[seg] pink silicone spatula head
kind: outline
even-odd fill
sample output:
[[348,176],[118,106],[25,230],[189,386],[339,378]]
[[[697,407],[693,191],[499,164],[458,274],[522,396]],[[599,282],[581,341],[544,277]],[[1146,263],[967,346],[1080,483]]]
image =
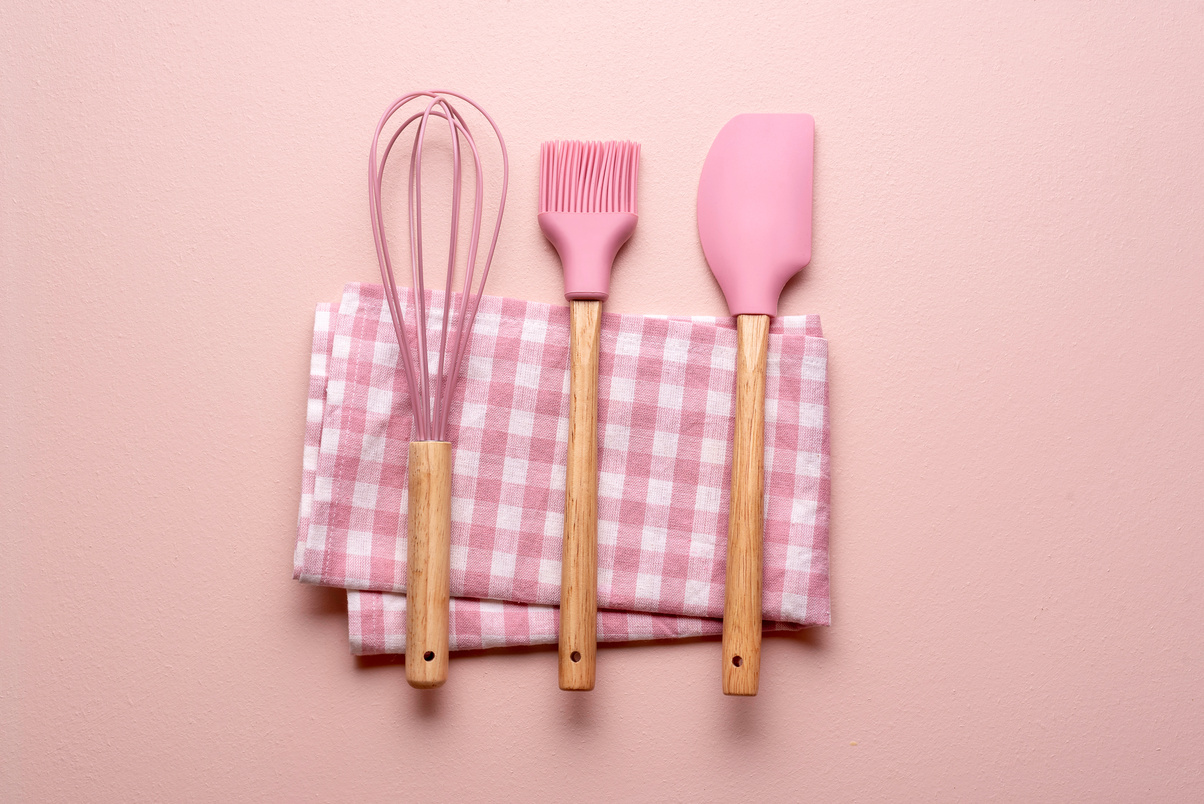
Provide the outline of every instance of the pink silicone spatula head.
[[809,114],[742,114],[731,119],[717,135],[706,158],[700,179],[697,200],[697,216],[700,239],[708,263],[723,292],[732,315],[751,314],[777,315],[778,298],[785,283],[808,263],[811,257],[814,120]]

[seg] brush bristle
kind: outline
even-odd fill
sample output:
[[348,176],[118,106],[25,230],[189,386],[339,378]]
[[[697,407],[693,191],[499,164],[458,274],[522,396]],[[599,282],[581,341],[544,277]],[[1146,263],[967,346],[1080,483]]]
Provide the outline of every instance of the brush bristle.
[[640,144],[628,141],[550,141],[541,145],[540,212],[570,212],[593,213],[616,212],[637,213],[637,179]]

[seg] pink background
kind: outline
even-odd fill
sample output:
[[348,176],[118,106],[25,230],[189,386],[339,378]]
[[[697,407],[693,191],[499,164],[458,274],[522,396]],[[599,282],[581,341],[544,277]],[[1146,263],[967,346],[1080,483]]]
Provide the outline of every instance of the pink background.
[[[3,500],[0,800],[507,800],[985,800],[1204,800],[1204,358],[1204,7],[1199,3],[930,3],[908,10],[825,3],[464,4],[457,12],[435,4],[7,3],[3,15],[3,213]],[[723,122],[740,111],[810,111],[818,122],[813,266],[785,291],[783,313],[819,312],[831,342],[834,626],[766,642],[761,696],[744,701],[720,695],[718,643],[603,648],[594,694],[559,693],[552,650],[458,656],[447,687],[429,694],[407,688],[400,663],[349,657],[343,595],[290,580],[313,303],[336,298],[344,281],[376,277],[363,173],[375,119],[398,93],[438,85],[467,91],[493,112],[509,139],[515,180],[490,292],[552,302],[560,296],[559,264],[535,225],[537,146],[543,137],[629,137],[644,143],[639,228],[616,268],[610,310],[722,315],[694,230],[694,190],[708,144]]]

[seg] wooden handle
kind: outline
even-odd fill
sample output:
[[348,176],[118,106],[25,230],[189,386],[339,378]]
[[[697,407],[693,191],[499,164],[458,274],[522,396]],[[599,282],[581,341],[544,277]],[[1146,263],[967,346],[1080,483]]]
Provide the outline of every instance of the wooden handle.
[[562,690],[592,690],[595,683],[596,657],[597,577],[597,382],[601,313],[599,300],[570,300],[570,399],[559,640],[559,685]]
[[415,688],[436,688],[446,681],[448,671],[451,471],[451,446],[449,442],[421,441],[410,443],[408,472],[409,482],[406,661],[406,680]]
[[770,317],[766,315],[739,315],[736,322],[738,339],[735,425],[729,519],[723,636],[723,693],[730,695],[756,695],[758,689],[761,637],[764,463],[764,419],[765,377]]

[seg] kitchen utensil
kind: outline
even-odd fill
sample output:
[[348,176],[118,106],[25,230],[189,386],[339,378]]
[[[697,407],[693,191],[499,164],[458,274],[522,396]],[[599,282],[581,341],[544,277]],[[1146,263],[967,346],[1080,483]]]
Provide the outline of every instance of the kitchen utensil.
[[717,135],[704,164],[698,188],[697,211],[699,235],[706,258],[737,323],[736,407],[728,533],[723,640],[723,690],[726,695],[756,695],[759,680],[761,628],[764,426],[765,372],[770,316],[776,316],[779,296],[785,283],[808,263],[811,255],[814,119],[807,114],[744,114],[731,119]]
[[[369,197],[371,218],[378,259],[413,411],[414,430],[408,458],[409,497],[407,539],[407,644],[406,679],[413,687],[438,687],[446,681],[448,665],[451,467],[451,444],[447,441],[449,407],[497,242],[508,184],[508,161],[504,140],[496,124],[481,107],[463,95],[443,90],[405,94],[386,109],[377,126],[369,154]],[[432,118],[440,118],[448,129],[452,166],[452,193],[444,309],[438,311],[438,358],[435,373],[430,374],[427,336],[428,314],[425,300],[421,176],[427,130]],[[414,290],[416,358],[411,353],[385,233],[382,205],[382,171],[392,149],[402,132],[417,123],[410,155],[408,181],[410,263]],[[484,201],[484,175],[480,152],[467,122],[449,99],[459,98],[480,113],[492,128],[501,149],[502,178],[495,226],[478,285],[474,288]],[[457,247],[460,236],[460,202],[465,173],[462,169],[464,145],[471,151],[475,179],[473,209],[458,309],[453,312],[453,278],[457,265]],[[392,115],[415,100],[426,107],[406,119],[393,134],[378,161],[378,145]]]
[[640,146],[636,142],[543,142],[541,156],[539,226],[560,255],[565,278],[565,296],[570,305],[570,399],[559,639],[559,687],[564,690],[593,690],[596,672],[597,564],[597,381],[602,301],[607,298],[613,259],[632,233],[637,222],[636,187]]

